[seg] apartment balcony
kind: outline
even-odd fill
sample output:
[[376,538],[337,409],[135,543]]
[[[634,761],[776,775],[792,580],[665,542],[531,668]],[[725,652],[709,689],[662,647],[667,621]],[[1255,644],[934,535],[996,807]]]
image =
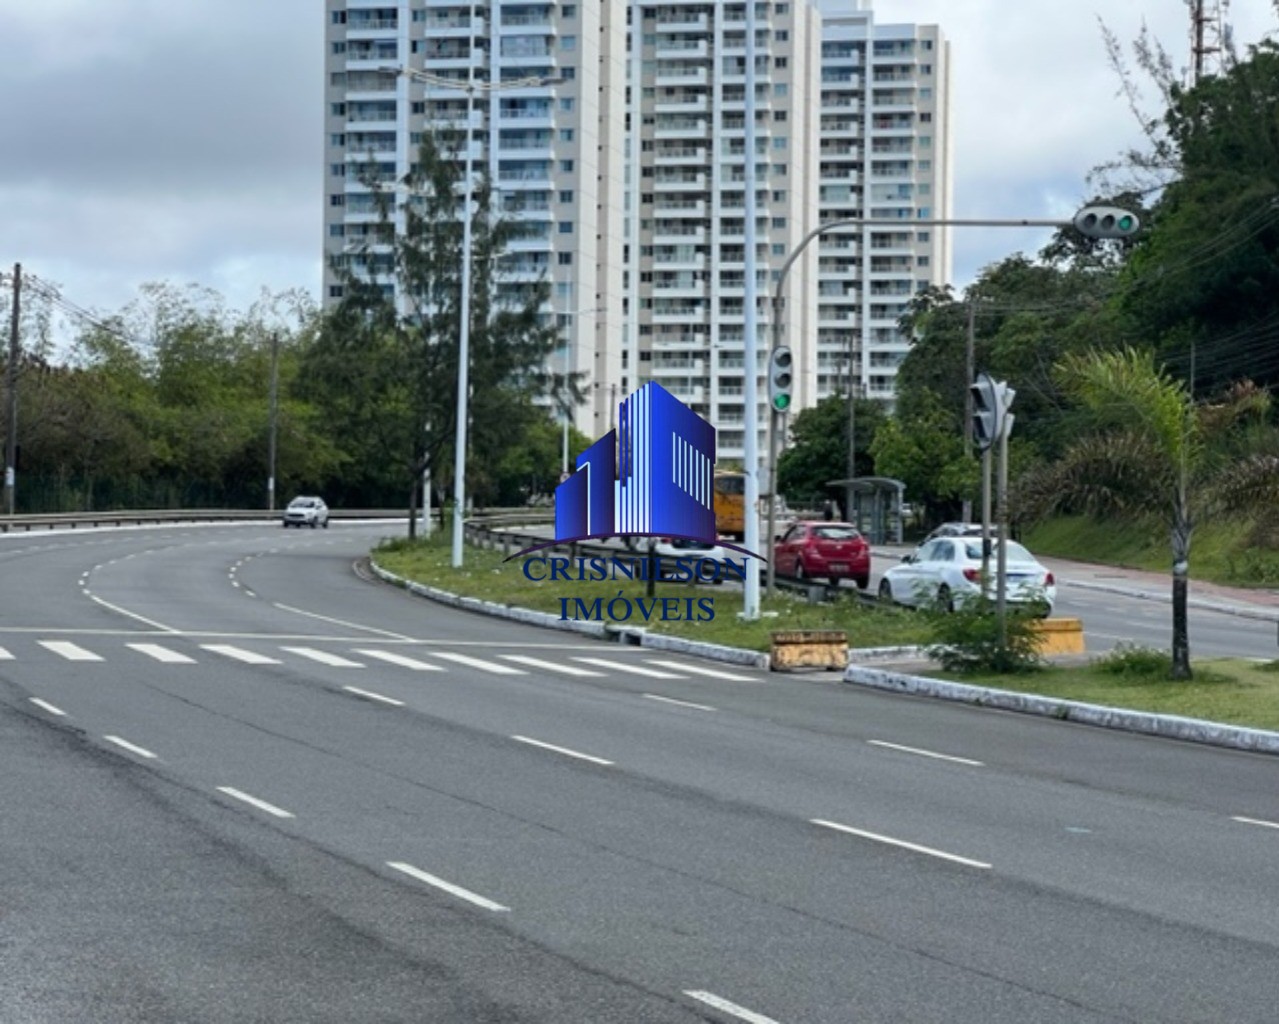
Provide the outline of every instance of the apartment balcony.
[[683,352],[699,353],[704,351],[706,347],[705,335],[686,334],[678,337],[656,335],[647,343],[647,347],[654,352],[672,353]]
[[500,36],[507,37],[511,36],[555,34],[556,26],[553,18],[549,12],[544,14],[538,13],[515,15],[507,15],[502,18],[498,27]]
[[671,394],[678,398],[686,404],[694,404],[706,401],[706,388],[702,386],[690,386],[672,385],[666,388]]
[[680,363],[673,363],[665,365],[655,360],[651,363],[650,373],[655,377],[673,378],[686,377],[700,377],[704,375],[705,363],[703,359],[691,359]]
[[656,324],[685,324],[691,321],[696,322],[706,317],[708,310],[702,305],[668,306],[659,306],[655,303],[651,313],[651,323]]
[[367,18],[357,19],[351,16],[355,12],[349,12],[346,28],[348,40],[371,38],[374,33],[392,33],[397,32],[399,27],[398,18]]
[[708,164],[708,150],[706,146],[673,146],[654,149],[655,161],[662,166],[695,166]]
[[432,12],[428,11],[428,17],[424,23],[426,36],[431,39],[455,39],[486,38],[489,34],[487,25],[483,17],[451,16],[437,15],[433,17]]
[[706,240],[707,230],[704,226],[690,223],[675,223],[656,226],[652,229],[651,244],[656,245],[704,244]]
[[709,31],[709,21],[706,13],[693,14],[681,12],[673,12],[663,15],[659,15],[656,20],[657,31],[664,33],[705,33]]
[[671,87],[704,87],[708,85],[709,79],[709,73],[705,66],[690,65],[688,66],[670,66],[656,69],[654,84],[656,88]]
[[673,38],[669,35],[658,37],[655,47],[655,58],[661,60],[674,60],[705,59],[709,58],[709,48],[707,39],[691,40]]
[[673,99],[665,99],[658,98],[653,101],[653,110],[656,115],[686,113],[708,113],[710,106],[710,93],[705,93],[698,97],[685,97]]
[[706,284],[702,282],[678,281],[664,284],[655,282],[651,285],[651,293],[655,300],[659,298],[672,301],[683,300],[698,300],[704,298],[707,290]]
[[655,203],[653,210],[654,216],[666,219],[672,219],[689,218],[699,220],[706,218],[706,203],[701,200],[675,200]]
[[652,179],[654,190],[661,193],[684,192],[691,192],[704,193],[707,188],[707,176],[702,172],[680,177],[660,177]]
[[709,130],[709,122],[705,119],[687,122],[682,121],[663,123],[659,120],[654,124],[654,138],[658,140],[705,140]]
[[548,105],[546,108],[531,110],[520,109],[516,110],[504,109],[499,112],[497,120],[498,127],[509,127],[547,129],[553,129],[555,124],[554,113]]

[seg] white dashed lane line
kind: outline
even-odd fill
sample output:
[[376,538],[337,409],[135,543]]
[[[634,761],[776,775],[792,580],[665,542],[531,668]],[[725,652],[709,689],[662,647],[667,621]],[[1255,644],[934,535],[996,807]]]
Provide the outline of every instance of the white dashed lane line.
[[30,702],[41,708],[47,712],[56,716],[65,716],[66,712],[55,706],[39,698],[29,698]]
[[366,699],[383,703],[393,706],[402,707],[405,702],[351,686],[344,686],[343,690]]
[[129,742],[119,737],[112,735],[107,735],[103,738],[109,742],[120,747],[125,750],[145,759],[153,759],[158,758],[156,754],[146,749]]
[[424,883],[484,909],[496,912],[509,912],[509,908],[431,874],[404,862],[387,862],[387,866],[399,871]]
[[592,755],[542,741],[519,735],[513,735],[510,739],[573,758],[604,766],[612,766],[614,762]]
[[654,694],[647,693],[642,696],[647,699],[691,709],[712,712],[718,710],[711,706],[686,701]]
[[332,653],[313,648],[288,646],[281,648],[286,651],[332,667],[351,668],[364,668],[362,664]]
[[1279,829],[1279,822],[1274,822],[1241,816],[1232,816],[1232,820],[1241,823],[1274,829]]
[[103,658],[73,643],[65,641],[39,641],[39,644],[51,652],[71,661],[84,662],[101,662]]
[[702,676],[731,681],[752,682],[760,681],[754,677],[672,661],[660,660],[649,660],[647,664],[654,665]]
[[282,664],[279,660],[234,646],[221,644],[202,644],[202,649],[248,664],[264,665],[268,664],[275,665]]
[[531,667],[552,671],[576,677],[602,677],[602,673],[569,665],[546,661],[538,658],[522,655],[500,655],[503,659]]
[[431,656],[443,659],[496,674],[511,675],[522,675],[526,674],[523,670],[499,663],[452,652],[431,652]]
[[707,991],[695,990],[687,990],[684,994],[690,998],[695,1000],[749,1024],[780,1024],[776,1020],[748,1009]]
[[901,840],[834,822],[818,819],[811,819],[812,823],[819,826],[891,846],[926,855],[971,867],[982,869],[991,869],[991,864],[963,857],[933,848]]
[[237,789],[225,786],[219,786],[216,790],[233,798],[248,804],[273,816],[280,818],[289,819],[295,817],[292,813]]
[[912,754],[928,758],[971,766],[985,766],[983,762],[951,755],[943,754],[918,748],[877,740],[868,740],[867,744],[883,748]]

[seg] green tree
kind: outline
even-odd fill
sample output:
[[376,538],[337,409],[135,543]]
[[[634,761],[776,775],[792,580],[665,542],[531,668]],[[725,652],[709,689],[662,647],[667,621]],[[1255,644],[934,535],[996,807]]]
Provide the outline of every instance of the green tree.
[[[304,363],[299,392],[325,409],[330,427],[348,454],[342,473],[346,486],[381,495],[407,496],[411,510],[416,507],[416,488],[425,470],[442,489],[452,483],[456,421],[463,229],[459,199],[460,161],[443,147],[461,140],[448,133],[425,136],[414,167],[403,183],[410,197],[403,204],[405,231],[394,232],[392,202],[383,202],[381,221],[362,249],[340,260],[344,297],[327,318]],[[544,416],[537,403],[580,398],[575,383],[543,370],[556,337],[545,311],[549,290],[545,278],[521,285],[505,275],[501,263],[516,226],[493,216],[491,188],[484,182],[474,189],[469,339],[468,495],[489,500],[501,490],[498,469],[506,449]],[[401,308],[377,284],[376,275],[393,272]]]
[[[847,396],[834,395],[821,400],[816,406],[803,410],[795,416],[790,430],[791,444],[778,458],[778,489],[793,505],[817,505],[836,491],[828,485],[829,480],[846,479],[850,428]],[[856,440],[856,468],[858,476],[874,475],[877,467],[871,453],[874,440],[887,417],[882,404],[869,399],[856,399],[854,409]]]

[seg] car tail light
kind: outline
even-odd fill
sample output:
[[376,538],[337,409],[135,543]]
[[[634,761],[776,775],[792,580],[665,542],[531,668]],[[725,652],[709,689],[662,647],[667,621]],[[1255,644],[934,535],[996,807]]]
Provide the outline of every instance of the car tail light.
[[970,568],[963,570],[963,576],[968,582],[975,583],[980,583],[981,571],[978,569]]
[[1052,586],[1056,583],[1053,575],[1050,571],[1046,575],[1044,585],[1047,586]]

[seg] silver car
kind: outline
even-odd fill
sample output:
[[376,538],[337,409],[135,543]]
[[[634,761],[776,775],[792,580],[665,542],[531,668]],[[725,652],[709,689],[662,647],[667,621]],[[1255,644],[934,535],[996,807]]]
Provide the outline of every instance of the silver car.
[[[884,574],[877,591],[882,601],[914,606],[929,605],[950,610],[981,594],[982,546],[980,538],[944,537],[929,541]],[[1006,599],[1009,604],[1037,607],[1045,616],[1051,614],[1056,594],[1055,577],[1022,545],[1008,540],[1006,544]],[[985,590],[987,598],[994,599],[996,592],[998,542],[992,544],[991,560]]]
[[321,526],[328,528],[329,514],[328,507],[321,498],[312,496],[298,496],[291,501],[284,511],[282,524],[286,529],[290,526],[298,527],[309,526],[314,529]]

